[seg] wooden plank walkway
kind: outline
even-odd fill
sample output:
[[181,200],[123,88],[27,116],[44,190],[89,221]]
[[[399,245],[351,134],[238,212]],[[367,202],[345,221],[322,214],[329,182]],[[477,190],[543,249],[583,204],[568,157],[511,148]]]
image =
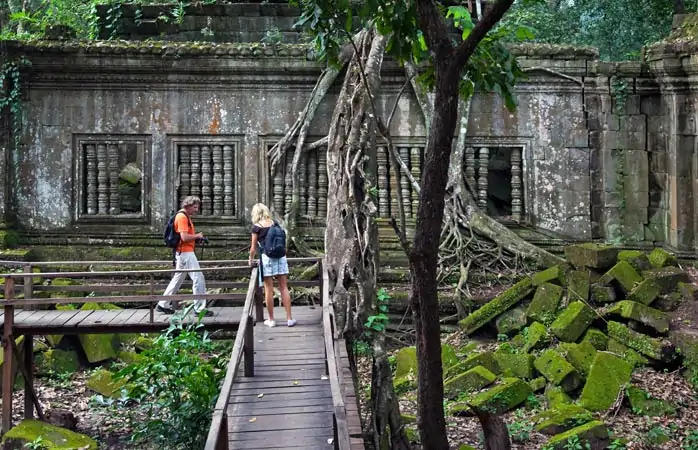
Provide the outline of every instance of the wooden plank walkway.
[[[330,449],[334,448],[333,413],[332,394],[327,376],[322,323],[322,308],[306,307],[293,307],[293,314],[299,324],[289,329],[283,321],[277,321],[277,327],[270,328],[258,323],[254,330],[255,350],[254,377],[244,377],[242,371],[231,392],[228,411],[229,449]],[[279,319],[285,317],[282,308],[276,308],[275,313]]]
[[[153,322],[150,321],[150,311],[146,309],[96,310],[25,310],[17,309],[14,314],[14,335],[27,334],[43,335],[49,334],[108,333],[123,333],[156,332],[169,328],[171,316],[154,311]],[[212,330],[237,330],[242,313],[242,307],[209,307],[214,316],[202,318],[203,329]],[[191,312],[186,318],[185,323],[197,319]],[[4,314],[0,311],[0,324],[4,319]]]

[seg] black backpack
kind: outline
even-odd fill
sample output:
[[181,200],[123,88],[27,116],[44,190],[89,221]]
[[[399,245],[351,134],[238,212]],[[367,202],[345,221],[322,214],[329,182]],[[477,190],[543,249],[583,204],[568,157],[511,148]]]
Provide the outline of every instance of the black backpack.
[[171,212],[171,215],[167,223],[163,234],[163,238],[165,246],[175,249],[179,246],[181,238],[180,233],[176,232],[174,228],[175,218],[180,212],[186,215],[187,214],[180,210]]
[[282,227],[275,221],[269,229],[264,240],[264,245],[262,251],[270,258],[280,258],[286,255],[286,234]]

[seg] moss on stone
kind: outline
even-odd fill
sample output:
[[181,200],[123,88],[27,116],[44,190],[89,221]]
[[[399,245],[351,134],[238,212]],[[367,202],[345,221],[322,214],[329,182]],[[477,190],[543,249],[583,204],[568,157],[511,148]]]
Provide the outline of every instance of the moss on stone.
[[626,261],[619,261],[599,279],[599,283],[609,285],[613,284],[618,286],[622,291],[626,295],[634,289],[636,285],[643,281],[643,277]]
[[635,367],[641,366],[649,363],[648,359],[632,349],[614,339],[609,339],[608,344],[607,351],[611,352],[621,357]]
[[595,312],[588,306],[581,302],[571,302],[568,306],[555,320],[552,324],[550,328],[553,334],[558,337],[561,341],[570,342],[576,342],[579,337],[584,333],[596,316]]
[[510,353],[498,351],[494,353],[494,357],[501,370],[503,376],[531,379],[533,376],[534,364],[533,366],[534,356],[526,353]]
[[603,351],[607,349],[609,339],[607,335],[601,331],[595,328],[589,328],[586,332],[581,342],[588,342],[597,350]]
[[658,296],[661,290],[657,282],[653,278],[648,278],[639,283],[628,295],[626,299],[646,305],[650,305]]
[[676,415],[676,409],[669,402],[654,398],[646,391],[633,386],[628,386],[626,390],[626,395],[629,401],[632,412],[637,415],[656,417],[664,417]]
[[554,318],[559,307],[563,292],[563,288],[554,284],[544,283],[538,287],[531,302],[528,307],[526,312],[527,316],[533,320],[549,324]]
[[617,355],[609,352],[597,352],[588,377],[581,394],[580,401],[580,405],[591,411],[604,411],[613,405],[618,397],[619,392],[630,380],[633,367],[632,365]]
[[568,299],[572,301],[581,301],[585,302],[589,300],[590,290],[590,274],[588,270],[576,270],[570,272],[568,275],[568,283],[567,287],[568,293]]
[[606,310],[606,315],[616,315],[627,319],[634,320],[650,327],[661,333],[666,333],[669,329],[669,319],[667,315],[661,311],[655,309],[640,303],[628,300],[624,300],[616,303]]
[[538,322],[533,322],[524,332],[525,343],[521,350],[527,353],[533,350],[543,348],[548,341],[549,341],[546,327],[542,324]]
[[564,356],[566,360],[572,364],[583,377],[587,377],[589,373],[597,351],[595,347],[590,343],[583,340],[580,344],[570,343],[560,343],[560,353]]
[[546,402],[549,408],[555,408],[564,405],[570,404],[573,402],[569,396],[561,387],[553,385],[548,385],[545,392]]
[[678,291],[682,296],[684,300],[689,301],[693,301],[698,300],[698,290],[693,284],[682,282],[678,282]]
[[559,265],[555,265],[533,275],[532,278],[532,282],[534,286],[540,286],[546,283],[555,283],[561,286],[565,284],[565,269]]
[[487,411],[493,414],[501,414],[516,407],[525,402],[528,397],[532,392],[530,386],[524,381],[517,378],[507,378],[502,378],[501,383],[473,397],[470,401],[465,404],[457,404],[450,410],[453,412],[464,412],[468,410],[470,405]]
[[690,283],[690,278],[686,272],[677,267],[665,267],[663,268],[655,268],[643,272],[643,277],[653,279],[660,286],[660,294],[666,294],[676,291],[679,282]]
[[526,277],[488,303],[461,320],[459,324],[466,334],[470,334],[477,330],[495,318],[527,297],[533,290],[531,278]]
[[103,369],[99,369],[90,376],[86,382],[86,386],[92,390],[106,397],[119,398],[121,395],[121,390],[125,385],[124,379],[116,381],[112,379],[113,375],[110,371]]
[[672,292],[672,293],[661,295],[652,303],[652,307],[660,311],[667,312],[674,312],[680,307],[684,300],[683,296],[678,292]]
[[81,434],[36,420],[25,419],[17,425],[11,429],[3,436],[2,443],[7,446],[14,445],[20,446],[34,441],[41,437],[45,447],[50,450],[72,450],[76,449],[89,450],[98,450],[98,444],[88,436]]
[[579,269],[587,268],[604,269],[612,266],[616,259],[619,250],[612,246],[603,244],[589,243],[574,245],[565,247],[565,255],[568,261],[575,267]]
[[607,323],[609,336],[643,355],[658,361],[669,362],[675,359],[676,355],[674,346],[668,341],[651,337],[637,332],[618,322],[610,321]]
[[112,334],[84,334],[77,336],[80,342],[87,359],[91,363],[95,363],[109,360],[116,359],[119,345],[117,336]]
[[449,371],[447,372],[449,377],[469,370],[477,366],[483,366],[491,372],[497,374],[501,372],[500,368],[495,358],[493,352],[482,352],[480,353],[476,353],[467,357],[466,359],[451,367]]
[[653,249],[648,256],[649,263],[656,268],[663,268],[668,266],[672,266],[677,264],[677,260],[675,256],[669,252],[663,249],[658,247]]
[[590,288],[591,298],[595,303],[602,304],[615,302],[617,300],[617,296],[613,287],[604,285],[599,283],[593,283]]
[[408,388],[416,385],[417,373],[417,365],[416,346],[411,346],[399,349],[396,355],[396,367],[393,382],[394,388]]
[[452,399],[457,397],[462,393],[468,393],[479,390],[491,384],[496,380],[497,376],[482,366],[477,366],[467,371],[454,376],[444,381],[444,395]]
[[[581,445],[581,448],[588,448],[591,450],[600,450],[605,448],[609,440],[608,430],[605,424],[600,421],[592,421],[582,425],[571,429],[567,431],[554,436],[547,443],[546,448],[553,450],[567,450],[569,447],[569,442],[573,439]],[[586,447],[587,443],[590,446]]]
[[564,404],[552,409],[544,411],[532,417],[531,421],[535,424],[534,429],[539,432],[544,434],[551,435],[559,434],[575,427],[589,422],[593,420],[593,415],[585,409],[577,405],[571,404]]
[[77,353],[75,351],[55,349],[50,349],[37,355],[36,358],[37,374],[43,375],[52,373],[57,374],[68,374],[73,373],[79,369],[79,361]]
[[[82,284],[77,280],[70,278],[66,278],[59,277],[51,279],[50,286],[76,286]],[[84,297],[88,293],[81,291],[60,291],[56,292],[53,292],[50,294],[51,298],[81,297]]]
[[581,384],[581,379],[578,371],[559,353],[551,348],[542,352],[540,356],[534,361],[535,368],[553,384],[562,388],[565,392],[569,392],[577,388]]
[[543,377],[538,377],[533,379],[528,382],[533,392],[537,392],[542,390],[546,387],[547,383],[547,380]]
[[128,365],[134,364],[139,362],[143,360],[145,357],[137,353],[128,351],[121,350],[117,352],[117,359],[122,362]]
[[527,322],[526,311],[521,308],[515,308],[505,312],[496,318],[495,324],[498,334],[503,335],[508,335],[510,336],[516,333],[526,326]]
[[628,262],[636,271],[640,272],[648,269],[651,267],[647,256],[643,251],[635,250],[623,250],[618,253],[617,260],[622,261]]

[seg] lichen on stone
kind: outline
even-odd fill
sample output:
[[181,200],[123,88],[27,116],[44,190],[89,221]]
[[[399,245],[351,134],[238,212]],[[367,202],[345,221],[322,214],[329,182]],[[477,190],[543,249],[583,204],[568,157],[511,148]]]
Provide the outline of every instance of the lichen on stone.
[[596,317],[596,313],[588,306],[584,303],[580,302],[571,302],[563,312],[561,312],[552,324],[550,328],[553,334],[563,341],[568,342],[576,342],[586,330]]
[[459,324],[465,334],[470,334],[477,330],[513,306],[521,301],[533,291],[533,285],[530,277],[526,277],[504,292],[460,321]]
[[534,361],[535,368],[553,384],[560,387],[566,392],[574,391],[581,383],[581,378],[577,370],[559,353],[551,348],[542,352],[540,356]]
[[606,310],[606,315],[616,315],[626,319],[634,320],[655,329],[658,333],[666,333],[669,329],[669,317],[663,312],[640,303],[628,300],[624,300],[616,303]]
[[9,430],[3,437],[2,444],[7,445],[18,445],[20,446],[36,441],[40,436],[45,447],[50,450],[73,450],[77,449],[88,450],[98,450],[98,445],[94,440],[87,436],[37,420],[29,419],[25,419],[17,425]]
[[497,376],[482,366],[477,366],[467,371],[454,376],[444,381],[444,393],[447,398],[456,398],[462,393],[467,393],[479,390],[491,384],[496,380]]
[[609,339],[607,335],[601,331],[595,328],[589,328],[584,335],[582,342],[589,342],[595,349],[603,351],[607,349]]
[[622,358],[610,352],[597,352],[588,377],[581,394],[580,401],[580,405],[591,411],[604,411],[613,405],[618,397],[619,392],[630,380],[633,366]]
[[553,321],[561,301],[563,293],[563,288],[559,286],[549,283],[542,283],[537,289],[531,302],[526,311],[527,316],[532,320],[548,324]]
[[607,324],[609,336],[643,355],[658,361],[669,362],[675,359],[676,355],[675,348],[670,342],[648,336],[630,329],[626,326],[618,322],[610,321]]

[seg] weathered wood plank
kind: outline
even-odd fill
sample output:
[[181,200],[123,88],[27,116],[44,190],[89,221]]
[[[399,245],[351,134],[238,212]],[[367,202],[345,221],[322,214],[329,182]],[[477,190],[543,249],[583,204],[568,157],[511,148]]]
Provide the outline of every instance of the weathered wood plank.
[[[231,420],[229,428],[231,432],[266,431],[282,431],[286,430],[329,427],[333,427],[333,420],[332,415],[325,413],[293,413],[268,416],[256,416],[252,415],[246,416],[238,416],[235,420]],[[255,421],[251,421],[254,417]]]
[[332,413],[333,407],[330,401],[326,399],[323,404],[315,405],[303,405],[275,406],[277,405],[266,403],[263,407],[248,405],[242,412],[235,408],[229,408],[228,413],[230,417],[244,416],[242,417],[257,416],[280,415],[312,413]]

